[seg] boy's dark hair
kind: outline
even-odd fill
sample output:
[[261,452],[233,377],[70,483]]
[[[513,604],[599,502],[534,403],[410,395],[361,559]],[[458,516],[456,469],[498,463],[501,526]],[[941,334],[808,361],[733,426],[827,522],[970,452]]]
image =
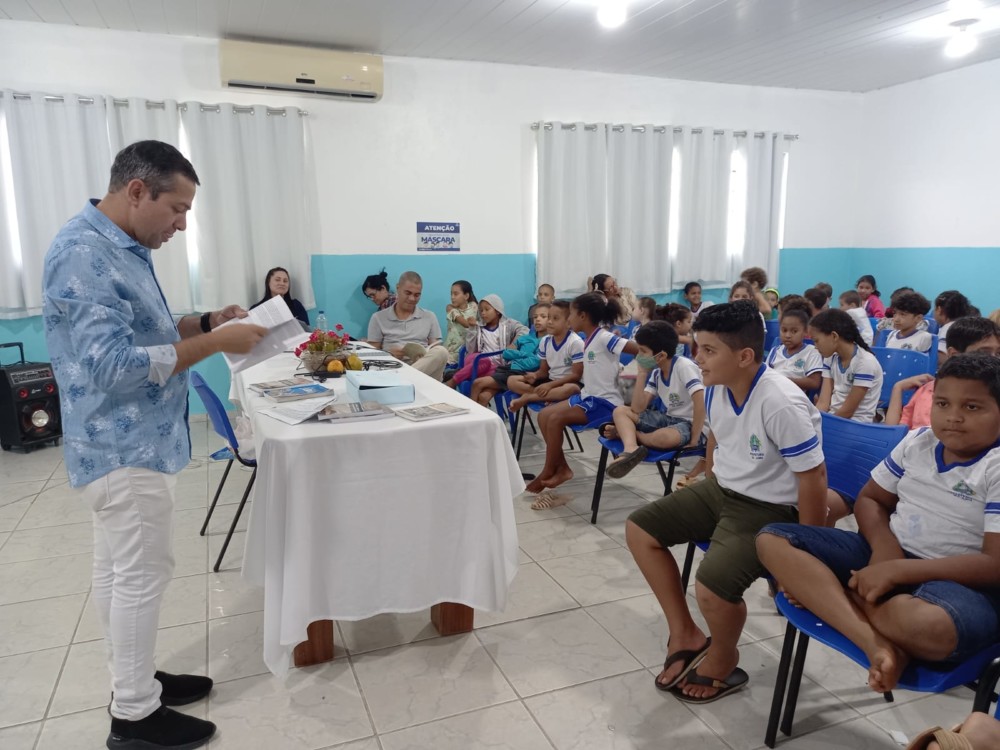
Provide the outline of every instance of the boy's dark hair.
[[811,312],[796,304],[782,310],[780,318],[780,323],[784,322],[786,318],[792,318],[801,322],[804,328],[808,327],[811,316]]
[[654,316],[656,320],[661,320],[673,325],[686,319],[692,315],[690,308],[676,303],[669,303],[665,305],[657,307]]
[[890,307],[895,307],[895,302],[898,297],[903,294],[909,292],[916,291],[911,287],[902,287],[893,291],[890,296]]
[[145,140],[133,143],[118,152],[111,167],[108,193],[114,193],[126,187],[131,180],[138,179],[142,181],[150,192],[151,198],[155,201],[162,192],[170,192],[174,187],[175,177],[180,174],[196,185],[200,185],[200,181],[190,161],[171,145],[156,140]]
[[984,383],[988,388],[991,395],[1000,407],[1000,357],[995,356],[984,353],[973,352],[955,355],[942,364],[937,374],[935,384],[939,383],[944,378],[952,377],[967,380],[974,380]]
[[765,332],[758,307],[754,300],[739,300],[735,302],[716,304],[701,312],[693,325],[693,330],[714,333],[731,349],[735,351],[745,348],[752,348],[756,362],[762,361]]
[[546,283],[543,283],[538,286],[538,290],[540,290],[544,288],[548,288],[554,295],[555,289],[553,288],[555,287],[550,284]]
[[934,302],[934,308],[940,308],[949,321],[964,317],[971,315],[971,303],[963,294],[956,290],[949,290],[943,292],[938,295]]
[[470,282],[466,280],[458,280],[453,282],[452,286],[459,286],[463,293],[469,295],[469,301],[472,302],[479,303],[475,295],[474,295],[472,286]]
[[812,288],[807,290],[803,293],[803,297],[814,307],[816,311],[820,311],[827,305],[829,298],[823,291],[817,288]]
[[990,319],[979,317],[964,317],[953,322],[946,334],[946,347],[955,349],[959,353],[965,353],[969,347],[985,339],[992,337],[1000,338],[1000,327]]
[[782,297],[778,300],[778,307],[782,310],[790,304],[796,304],[803,305],[808,308],[807,300],[799,294],[789,294]]
[[829,284],[825,282],[819,282],[814,285],[814,288],[820,289],[822,291],[826,294],[828,299],[833,299],[833,287]]
[[840,302],[854,305],[860,308],[861,304],[861,299],[859,293],[854,290],[850,290],[842,293],[839,297]]
[[553,306],[552,303],[544,302],[537,302],[531,306],[531,316],[533,317],[535,311],[539,309],[549,309]]
[[921,293],[911,291],[899,294],[892,305],[894,311],[921,315],[925,315],[930,311],[931,303]]
[[763,290],[767,285],[768,278],[765,269],[758,267],[750,267],[741,272],[740,278],[752,284],[755,282],[760,290]]
[[810,327],[826,334],[837,333],[839,337],[862,348],[870,353],[870,348],[865,342],[853,318],[845,311],[835,308],[831,308],[817,313],[809,322]]
[[686,283],[683,289],[683,292],[685,296],[689,294],[692,290],[696,288],[700,289],[703,287],[700,283],[693,281]]
[[376,291],[383,289],[389,290],[388,276],[387,272],[384,268],[377,274],[373,274],[366,277],[362,283],[361,289],[364,294],[366,289]]
[[563,311],[565,315],[569,316],[568,315],[570,308],[571,303],[567,300],[561,299],[556,299],[550,304],[550,308],[558,308]]
[[637,330],[635,336],[636,343],[649,348],[654,354],[665,351],[670,357],[674,356],[679,342],[677,333],[671,324],[665,321],[655,320],[642,325]]
[[572,301],[572,305],[580,313],[586,316],[594,326],[600,326],[604,324],[613,325],[622,315],[622,308],[618,300],[608,298],[601,292],[589,292],[578,296]]

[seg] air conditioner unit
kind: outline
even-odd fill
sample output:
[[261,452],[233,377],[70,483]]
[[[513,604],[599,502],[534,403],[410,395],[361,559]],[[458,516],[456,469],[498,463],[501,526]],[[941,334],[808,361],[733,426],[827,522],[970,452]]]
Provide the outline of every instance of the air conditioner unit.
[[377,101],[382,97],[383,81],[383,61],[381,56],[304,47],[267,44],[230,40],[220,40],[219,55],[222,82],[226,87],[308,94],[357,101]]

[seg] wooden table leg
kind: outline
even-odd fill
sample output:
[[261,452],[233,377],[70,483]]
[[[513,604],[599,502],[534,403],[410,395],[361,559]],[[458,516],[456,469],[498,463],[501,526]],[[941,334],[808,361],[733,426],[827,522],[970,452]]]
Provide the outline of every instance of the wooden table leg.
[[441,603],[431,607],[431,617],[432,623],[440,635],[448,635],[473,631],[474,610],[466,605],[451,603]]
[[304,667],[330,661],[334,658],[334,629],[332,620],[319,620],[309,624],[307,628],[307,640],[297,645],[294,649],[293,655],[295,667]]

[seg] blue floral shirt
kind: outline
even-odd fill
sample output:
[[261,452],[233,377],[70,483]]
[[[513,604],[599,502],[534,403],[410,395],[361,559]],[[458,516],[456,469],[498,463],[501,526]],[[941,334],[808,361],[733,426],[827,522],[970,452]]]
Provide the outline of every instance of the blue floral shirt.
[[172,344],[181,339],[154,273],[150,249],[138,244],[96,207],[93,200],[61,229],[46,255],[43,279],[45,336],[59,391],[62,412],[65,462],[71,486],[83,486],[121,467],[145,468],[169,474],[180,472],[190,462],[190,439],[187,422],[188,373],[171,374],[177,356]]

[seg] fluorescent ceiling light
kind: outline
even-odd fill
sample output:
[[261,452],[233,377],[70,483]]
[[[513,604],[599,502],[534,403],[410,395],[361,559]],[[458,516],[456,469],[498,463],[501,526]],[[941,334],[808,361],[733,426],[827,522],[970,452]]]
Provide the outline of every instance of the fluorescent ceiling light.
[[946,44],[944,50],[944,54],[950,58],[958,58],[966,56],[975,50],[978,45],[978,40],[974,33],[969,31],[968,27],[978,22],[978,19],[963,19],[950,24],[957,29]]
[[597,20],[604,28],[611,29],[617,28],[623,25],[627,18],[626,8],[624,0],[602,0],[598,6],[597,11]]

